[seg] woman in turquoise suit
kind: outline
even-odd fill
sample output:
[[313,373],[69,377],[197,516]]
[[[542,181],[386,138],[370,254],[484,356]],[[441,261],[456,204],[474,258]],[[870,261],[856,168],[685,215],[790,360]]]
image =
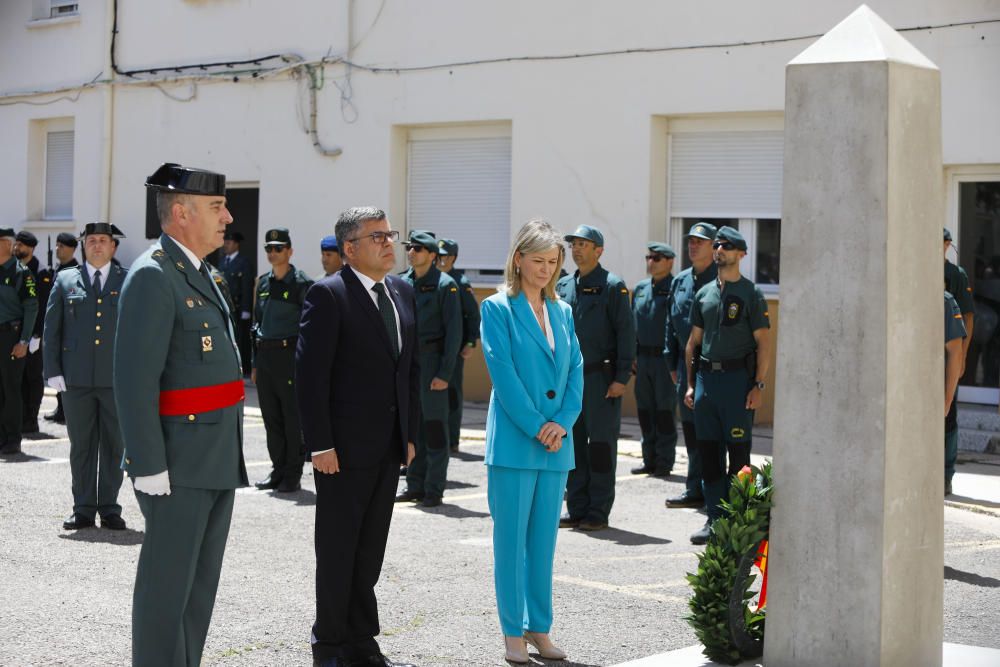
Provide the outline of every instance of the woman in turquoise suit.
[[548,635],[552,622],[552,569],[562,499],[569,470],[574,466],[572,428],[582,408],[583,362],[570,307],[556,297],[555,287],[565,255],[561,235],[547,222],[533,219],[520,229],[508,258],[504,283],[498,293],[482,301],[482,347],[493,386],[487,420],[485,463],[488,467],[488,501],[494,524],[494,575],[499,618],[505,638],[506,659],[517,664],[530,662],[525,641],[532,644],[543,658],[562,659],[567,655],[553,645]]

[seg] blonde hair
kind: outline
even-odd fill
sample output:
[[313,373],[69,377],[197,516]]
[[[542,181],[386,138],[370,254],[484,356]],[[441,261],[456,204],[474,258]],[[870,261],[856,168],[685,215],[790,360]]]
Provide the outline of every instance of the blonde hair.
[[563,263],[565,259],[565,248],[562,235],[548,222],[543,219],[531,219],[519,231],[514,241],[505,266],[504,283],[499,287],[499,291],[505,292],[509,297],[514,297],[520,294],[522,290],[520,275],[515,262],[517,256],[548,251],[555,247],[559,247],[559,254],[557,264],[552,277],[542,290],[543,297],[549,300],[557,300],[555,286],[559,279]]

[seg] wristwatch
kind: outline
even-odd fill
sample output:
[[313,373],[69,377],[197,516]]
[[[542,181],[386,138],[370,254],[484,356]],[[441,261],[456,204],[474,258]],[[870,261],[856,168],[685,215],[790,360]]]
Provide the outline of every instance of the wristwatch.
[[756,382],[755,386],[760,390],[764,390],[766,385],[765,386],[765,382],[761,381],[757,382]]

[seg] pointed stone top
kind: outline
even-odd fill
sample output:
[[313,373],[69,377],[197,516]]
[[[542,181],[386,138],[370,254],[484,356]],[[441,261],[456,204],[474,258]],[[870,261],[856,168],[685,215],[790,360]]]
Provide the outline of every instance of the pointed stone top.
[[791,61],[788,65],[854,62],[887,61],[931,69],[938,69],[936,65],[905,39],[865,4],[861,6]]

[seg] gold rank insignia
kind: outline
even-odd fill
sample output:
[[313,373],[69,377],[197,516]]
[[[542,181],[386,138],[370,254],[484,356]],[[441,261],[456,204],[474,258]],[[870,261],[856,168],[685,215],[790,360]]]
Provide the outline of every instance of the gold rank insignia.
[[213,351],[213,343],[212,336],[201,336],[202,350],[204,352],[209,352]]
[[736,438],[741,438],[745,436],[745,432],[743,428],[735,427],[731,429],[731,437]]
[[278,238],[278,234],[276,230],[272,230],[268,236],[269,240],[275,240]]
[[451,287],[450,290],[452,292],[457,292],[457,288],[455,287]]
[[194,299],[190,297],[188,297],[185,302],[188,308],[194,308]]
[[176,265],[179,269],[183,270],[185,267],[183,263],[178,261],[177,263],[176,261]]

